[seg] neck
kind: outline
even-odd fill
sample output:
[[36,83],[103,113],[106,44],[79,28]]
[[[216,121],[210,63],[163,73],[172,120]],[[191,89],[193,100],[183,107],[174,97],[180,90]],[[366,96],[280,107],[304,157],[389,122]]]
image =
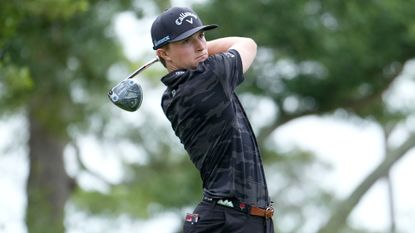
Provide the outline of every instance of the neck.
[[180,69],[178,67],[170,63],[168,63],[166,64],[166,68],[170,74],[170,72]]

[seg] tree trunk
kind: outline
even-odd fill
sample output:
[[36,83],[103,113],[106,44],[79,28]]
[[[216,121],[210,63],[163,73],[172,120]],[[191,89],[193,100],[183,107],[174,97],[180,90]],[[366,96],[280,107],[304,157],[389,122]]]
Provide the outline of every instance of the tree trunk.
[[43,233],[47,232],[60,233],[64,233],[64,210],[65,204],[70,194],[71,188],[71,180],[65,171],[63,157],[63,152],[65,144],[65,140],[58,138],[45,127],[31,114],[29,114],[29,128],[30,132],[29,143],[29,152],[30,168],[27,186],[27,193],[28,197],[26,217],[26,222],[29,233]]

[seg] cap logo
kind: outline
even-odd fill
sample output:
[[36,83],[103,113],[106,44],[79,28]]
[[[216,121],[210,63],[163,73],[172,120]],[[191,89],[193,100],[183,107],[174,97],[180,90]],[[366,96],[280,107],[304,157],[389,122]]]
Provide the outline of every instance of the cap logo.
[[190,17],[194,17],[196,19],[198,18],[197,15],[194,14],[190,12],[184,12],[186,13],[181,13],[179,17],[179,18],[176,19],[175,23],[180,26],[180,24],[181,26],[184,20],[189,23],[192,24],[193,24],[193,18],[187,19],[185,18]]
[[157,41],[154,41],[155,47],[159,46],[159,45],[164,43],[170,40],[170,36],[165,36],[165,37]]

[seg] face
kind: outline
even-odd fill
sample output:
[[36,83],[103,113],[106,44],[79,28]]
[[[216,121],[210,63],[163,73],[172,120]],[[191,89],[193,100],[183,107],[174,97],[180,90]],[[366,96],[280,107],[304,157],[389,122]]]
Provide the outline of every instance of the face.
[[158,55],[164,58],[166,62],[167,69],[171,71],[179,69],[192,69],[196,68],[199,63],[202,62],[208,58],[208,53],[206,40],[204,36],[204,32],[200,31],[185,39],[180,41],[170,43],[169,45],[164,48],[162,48],[158,51]]

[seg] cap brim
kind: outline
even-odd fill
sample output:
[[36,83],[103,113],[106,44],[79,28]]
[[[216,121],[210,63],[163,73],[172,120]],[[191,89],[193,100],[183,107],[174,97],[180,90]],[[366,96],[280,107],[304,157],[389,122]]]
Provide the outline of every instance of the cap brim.
[[168,42],[176,42],[187,38],[200,31],[205,31],[217,28],[219,26],[215,24],[211,24],[213,25],[206,25],[197,27],[185,32],[173,39]]

